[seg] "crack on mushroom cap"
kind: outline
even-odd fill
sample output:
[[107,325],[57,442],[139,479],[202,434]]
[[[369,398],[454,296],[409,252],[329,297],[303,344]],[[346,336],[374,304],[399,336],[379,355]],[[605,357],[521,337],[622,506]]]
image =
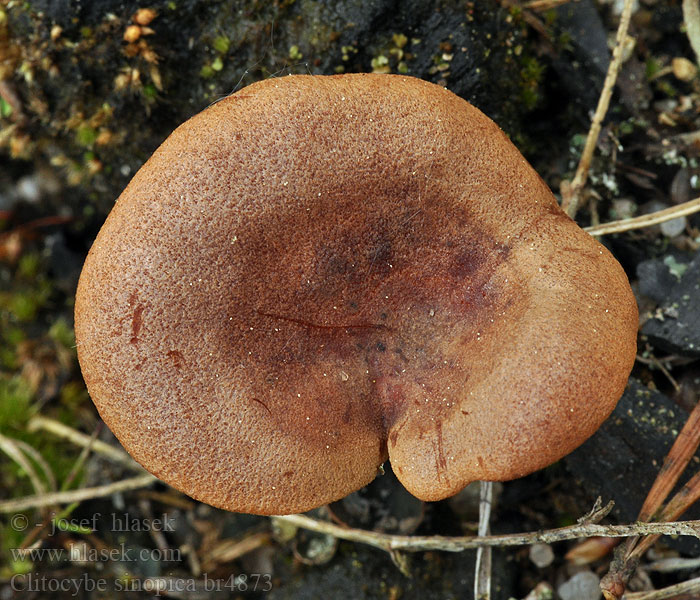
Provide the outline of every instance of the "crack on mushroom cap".
[[388,456],[401,482],[418,497],[432,501],[455,493],[473,479],[510,479],[547,465],[582,443],[609,414],[622,391],[635,354],[636,306],[624,273],[612,256],[561,212],[550,192],[494,123],[462,100],[433,84],[398,76],[349,75],[337,77],[294,76],[258,83],[202,112],[176,130],[132,180],[107,220],[85,264],[76,299],[76,336],[83,375],[101,415],[130,453],[154,474],[197,498],[227,509],[265,514],[303,511],[343,496],[369,482]]

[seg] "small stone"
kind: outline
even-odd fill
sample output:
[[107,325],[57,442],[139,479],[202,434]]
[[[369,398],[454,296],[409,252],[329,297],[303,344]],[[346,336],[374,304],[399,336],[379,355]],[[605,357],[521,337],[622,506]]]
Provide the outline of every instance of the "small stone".
[[41,189],[39,179],[36,175],[29,175],[21,178],[17,183],[16,190],[19,197],[23,200],[29,203],[37,203],[41,198]]
[[697,68],[693,62],[683,57],[677,57],[672,60],[671,65],[674,76],[678,79],[682,81],[688,82],[695,78],[697,72]]
[[140,26],[136,25],[129,25],[125,30],[123,37],[124,41],[129,42],[127,43],[132,43],[137,41],[141,35],[141,30]]
[[544,568],[552,564],[554,557],[554,553],[550,545],[542,543],[531,545],[529,552],[529,557],[533,564],[534,564],[539,568]]
[[557,590],[561,600],[599,600],[602,595],[600,587],[600,579],[596,574],[590,571],[585,571],[576,574],[560,586]]
[[148,8],[140,8],[134,15],[133,19],[138,25],[145,26],[149,25],[151,22],[157,15],[156,11],[152,9]]
[[660,224],[660,229],[663,234],[664,235],[670,238],[676,237],[685,231],[687,220],[685,216],[681,216],[681,217],[669,220],[664,222]]
[[613,201],[612,207],[613,209],[612,214],[615,219],[625,219],[633,217],[637,210],[637,204],[633,200],[626,198],[621,198]]

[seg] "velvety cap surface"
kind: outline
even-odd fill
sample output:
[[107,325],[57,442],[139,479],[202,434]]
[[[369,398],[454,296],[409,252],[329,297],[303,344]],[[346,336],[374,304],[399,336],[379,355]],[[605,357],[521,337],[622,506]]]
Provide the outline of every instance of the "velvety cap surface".
[[407,76],[363,75],[282,77],[254,84],[213,105],[178,128],[139,171],[116,203],[87,258],[76,297],[76,332],[80,362],[88,389],[102,417],[133,457],[160,478],[196,498],[230,510],[266,514],[303,511],[339,498],[370,482],[387,456],[406,489],[425,501],[453,495],[471,481],[513,479],[550,464],[582,443],[611,412],[625,385],[636,350],[637,308],[624,272],[609,252],[562,213],[548,188],[494,123],[466,102],[440,87]]

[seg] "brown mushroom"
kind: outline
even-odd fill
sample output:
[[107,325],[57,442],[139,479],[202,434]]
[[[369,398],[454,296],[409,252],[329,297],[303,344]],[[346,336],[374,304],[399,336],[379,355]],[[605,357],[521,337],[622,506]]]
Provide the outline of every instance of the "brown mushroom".
[[99,233],[81,275],[75,308],[79,359],[89,391],[104,420],[135,459],[161,479],[202,501],[231,510],[263,514],[300,512],[342,497],[372,480],[387,457],[407,490],[425,501],[446,498],[474,480],[508,480],[546,466],[574,449],[596,430],[620,397],[636,353],[637,308],[624,272],[608,251],[563,214],[550,191],[497,126],[477,109],[441,87],[405,76],[363,74],[335,76],[292,76],[255,83],[188,120],[169,137],[130,182]]

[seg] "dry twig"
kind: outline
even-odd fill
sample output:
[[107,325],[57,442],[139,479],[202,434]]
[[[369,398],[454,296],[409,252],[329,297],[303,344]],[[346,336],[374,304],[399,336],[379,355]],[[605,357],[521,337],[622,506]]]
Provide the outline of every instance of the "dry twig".
[[[490,547],[479,547],[477,550],[475,570],[475,577],[474,592],[475,600],[490,600],[491,596],[491,583],[492,553]],[[479,513],[478,534],[480,537],[487,536],[490,532],[490,517],[493,498],[493,482],[487,481],[480,481],[480,502]]]
[[135,470],[142,471],[142,467],[131,458],[126,452],[119,448],[110,445],[100,440],[93,440],[92,437],[52,419],[38,415],[31,418],[28,423],[28,431],[44,430],[84,448],[89,447],[95,452],[105,456],[113,461]]
[[686,28],[688,38],[696,56],[696,60],[700,61],[700,6],[697,0],[683,0],[682,4],[683,16]]
[[286,522],[301,528],[331,535],[340,539],[367,544],[386,551],[399,550],[407,552],[438,551],[459,552],[484,546],[499,547],[529,545],[536,543],[551,543],[585,537],[599,536],[614,537],[626,537],[651,534],[700,536],[700,521],[692,521],[665,523],[638,523],[623,525],[604,525],[593,523],[580,524],[554,529],[534,532],[498,535],[450,537],[438,536],[402,536],[342,527],[329,522],[321,521],[299,514],[272,517],[273,519]]
[[700,578],[695,578],[685,582],[657,590],[627,593],[623,597],[624,600],[667,600],[679,597],[695,598],[700,592]]
[[571,0],[530,0],[523,5],[523,9],[528,9],[534,11],[545,11],[571,2]]
[[603,120],[607,112],[615,83],[622,63],[623,50],[631,15],[633,0],[626,0],[620,19],[613,56],[607,72],[604,84],[579,163],[573,181],[562,185],[562,208],[574,219],[578,206],[581,192],[587,180],[589,169],[600,132]]
[[[659,513],[659,509],[675,485],[700,444],[700,404],[697,404],[681,430],[668,453],[653,485],[639,513],[640,522],[656,517],[661,522],[668,522],[681,516],[700,496],[700,473],[696,473],[666,505]],[[617,552],[609,571],[601,581],[601,587],[606,599],[616,599],[621,597],[628,581],[641,557],[658,538],[658,534],[652,534],[639,541],[637,537],[628,538]]]
[[19,446],[18,441],[0,434],[0,449],[8,456],[18,464],[27,475],[30,480],[35,491],[39,494],[43,494],[47,491],[44,483],[38,475],[34,467],[26,456],[21,450]]
[[619,220],[584,228],[584,230],[593,236],[600,236],[614,233],[618,233],[652,226],[677,218],[700,212],[700,197],[696,199],[665,209],[653,213],[632,218]]
[[68,504],[111,495],[118,492],[122,492],[145,487],[158,480],[152,475],[145,473],[135,477],[122,480],[106,485],[62,492],[48,493],[8,500],[0,501],[0,513],[20,512],[25,510],[44,507],[59,504]]
[[655,515],[675,485],[691,459],[700,445],[700,404],[697,404],[691,413],[666,456],[658,475],[639,513],[638,520],[643,521],[648,521]]

